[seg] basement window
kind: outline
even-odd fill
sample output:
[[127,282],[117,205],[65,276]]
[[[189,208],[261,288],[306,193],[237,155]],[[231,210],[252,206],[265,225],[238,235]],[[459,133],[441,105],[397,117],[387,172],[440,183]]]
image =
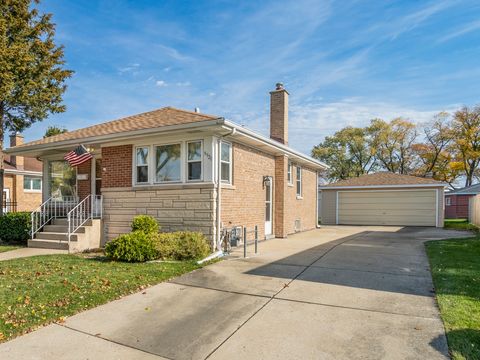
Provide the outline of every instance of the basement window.
[[301,167],[297,166],[296,169],[296,192],[297,198],[301,198],[302,196],[302,171]]

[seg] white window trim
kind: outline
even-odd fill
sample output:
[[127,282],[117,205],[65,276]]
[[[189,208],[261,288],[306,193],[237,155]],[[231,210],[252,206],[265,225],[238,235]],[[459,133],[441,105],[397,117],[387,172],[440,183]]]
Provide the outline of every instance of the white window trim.
[[[233,167],[233,148],[232,143],[225,141],[221,141],[220,144],[219,158],[220,164],[220,172],[221,172],[221,164],[224,163],[228,163],[229,165],[229,179],[228,181],[224,180],[221,179],[222,178],[221,173],[220,174],[219,179],[220,178],[221,184],[227,184],[231,185],[233,183],[232,179]],[[221,157],[222,152],[221,149],[222,144],[228,144],[229,146],[229,162],[223,161]]]
[[[26,177],[27,178],[34,179],[32,178],[40,179],[40,189],[35,189],[29,188],[31,189],[25,189],[24,184],[26,183],[23,183],[23,189],[25,193],[42,193],[43,189],[43,178],[38,176],[36,176],[24,175],[24,182]],[[30,185],[32,185],[32,182],[30,182]]]
[[[188,184],[203,183],[205,178],[205,172],[204,139],[190,139],[186,140],[172,140],[167,142],[135,144],[133,147],[134,149],[132,156],[132,183],[134,187],[140,187],[157,186],[157,187],[180,184]],[[180,162],[181,160],[180,180],[168,181],[164,181],[156,182],[156,146],[174,145],[179,143],[181,147]],[[201,142],[201,179],[192,180],[188,180],[188,144],[193,142]],[[148,182],[137,182],[137,172],[136,153],[138,148],[148,148],[149,156],[147,161],[148,171]],[[232,165],[230,168],[230,179],[231,177]],[[232,148],[231,143],[230,145],[230,151]],[[223,184],[227,184],[226,182],[222,182]],[[232,157],[231,152],[229,157]]]
[[293,165],[291,161],[288,161],[287,168],[287,182],[289,186],[293,186]]
[[451,198],[449,197],[445,197],[445,206],[451,206]]
[[[295,182],[296,190],[296,195],[297,199],[302,199],[303,197],[303,180],[302,171],[302,167],[301,167],[297,165],[296,168],[296,184]],[[298,192],[298,182],[300,185],[300,195]],[[298,174],[300,174],[299,178],[298,175]]]
[[[132,177],[135,185],[147,185],[151,184],[152,172],[152,165],[151,167],[152,159],[151,161],[152,155],[151,157],[152,151],[152,146],[148,145],[140,145],[135,147],[133,155],[134,164]],[[137,149],[139,149],[140,148],[148,148],[147,163],[146,165],[138,165],[137,162]],[[147,175],[148,177],[147,182],[138,182],[137,179],[137,171],[139,166],[147,166]]]
[[[186,173],[185,178],[186,182],[192,183],[195,182],[202,182],[204,178],[204,154],[203,156],[204,148],[204,144],[202,139],[197,139],[199,140],[190,140],[185,142],[185,175]],[[198,143],[196,142],[200,142],[201,146],[201,156],[200,160],[193,160],[188,160],[188,144],[193,143]],[[192,162],[198,162],[200,161],[201,173],[200,179],[195,179],[189,180],[188,165]]]
[[[149,183],[153,183],[154,185],[169,184],[174,184],[183,183],[185,177],[184,170],[182,164],[185,158],[185,150],[184,152],[185,142],[183,141],[178,141],[174,142],[162,143],[157,143],[152,145],[152,153],[154,155],[150,161],[153,165],[152,166],[152,181]],[[156,148],[162,146],[167,146],[170,145],[180,145],[180,180],[164,181],[156,181]]]

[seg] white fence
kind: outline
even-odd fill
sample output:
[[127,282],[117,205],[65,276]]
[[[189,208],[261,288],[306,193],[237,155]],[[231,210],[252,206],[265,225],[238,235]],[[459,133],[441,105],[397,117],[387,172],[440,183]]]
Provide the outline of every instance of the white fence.
[[470,198],[469,205],[470,209],[469,210],[469,221],[474,224],[480,227],[480,193],[479,195],[473,196]]

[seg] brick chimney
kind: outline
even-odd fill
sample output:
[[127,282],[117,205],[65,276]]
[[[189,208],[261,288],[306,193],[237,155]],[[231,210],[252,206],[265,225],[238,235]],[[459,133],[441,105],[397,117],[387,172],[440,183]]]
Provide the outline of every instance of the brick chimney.
[[[10,136],[10,147],[12,147],[20,145],[24,143],[24,139],[23,135],[17,132],[16,133],[12,133]],[[12,155],[10,159],[11,162],[13,166],[14,166],[18,169],[24,169],[24,158],[25,157]]]
[[284,88],[283,83],[277,83],[275,90],[270,92],[271,97],[270,106],[270,138],[287,145],[288,143],[288,99],[289,93]]

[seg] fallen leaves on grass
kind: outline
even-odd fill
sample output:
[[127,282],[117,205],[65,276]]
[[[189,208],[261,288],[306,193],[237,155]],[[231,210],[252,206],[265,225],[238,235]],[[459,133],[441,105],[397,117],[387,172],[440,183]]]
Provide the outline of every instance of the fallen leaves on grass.
[[92,257],[84,257],[80,255],[53,255],[4,261],[0,263],[0,342],[52,322],[63,322],[66,317],[137,291],[143,291],[150,286],[173,277],[198,268],[194,262],[174,263],[155,263],[131,264],[107,261],[100,256]]

